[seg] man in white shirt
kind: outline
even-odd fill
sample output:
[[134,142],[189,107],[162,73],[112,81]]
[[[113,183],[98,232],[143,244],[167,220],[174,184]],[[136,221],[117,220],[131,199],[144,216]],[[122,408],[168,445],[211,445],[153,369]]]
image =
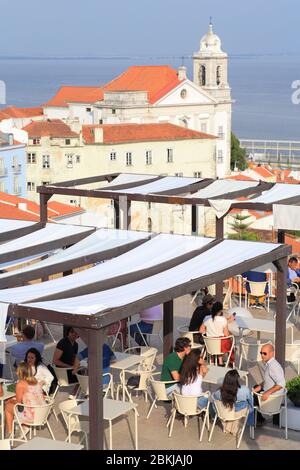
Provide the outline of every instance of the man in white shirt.
[[[254,387],[253,392],[262,392],[262,401],[267,401],[271,394],[280,393],[285,387],[286,383],[283,369],[279,363],[274,357],[274,348],[272,344],[267,344],[262,347],[260,352],[264,366],[263,383]],[[262,423],[264,420],[260,413],[257,414],[258,422]],[[254,396],[254,404],[257,404],[257,398],[258,397]]]

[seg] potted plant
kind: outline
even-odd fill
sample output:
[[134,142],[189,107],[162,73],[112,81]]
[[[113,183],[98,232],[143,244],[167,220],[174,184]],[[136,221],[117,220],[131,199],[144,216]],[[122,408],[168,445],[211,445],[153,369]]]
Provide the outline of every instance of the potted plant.
[[288,397],[296,407],[300,407],[300,376],[298,376],[287,382],[286,386],[287,390],[287,395]]

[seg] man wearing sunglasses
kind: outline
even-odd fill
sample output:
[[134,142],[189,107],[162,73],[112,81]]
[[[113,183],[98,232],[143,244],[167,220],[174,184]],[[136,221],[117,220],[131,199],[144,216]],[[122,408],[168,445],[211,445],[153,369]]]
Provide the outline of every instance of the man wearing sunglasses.
[[[260,352],[263,364],[264,364],[263,383],[254,387],[252,391],[262,394],[262,400],[265,401],[270,397],[270,395],[274,394],[285,388],[286,383],[283,369],[279,363],[274,357],[274,348],[272,344],[266,344],[262,347]],[[257,420],[259,424],[263,424],[264,419],[259,412],[257,415]],[[258,403],[257,397],[254,394],[254,405],[257,405]]]

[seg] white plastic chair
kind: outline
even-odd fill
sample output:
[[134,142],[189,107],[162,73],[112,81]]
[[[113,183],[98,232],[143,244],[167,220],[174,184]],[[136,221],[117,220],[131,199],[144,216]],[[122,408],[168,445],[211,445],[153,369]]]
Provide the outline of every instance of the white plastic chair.
[[123,338],[121,330],[122,329],[122,325],[121,321],[118,321],[119,325],[116,333],[114,334],[107,335],[107,339],[111,339],[112,341],[111,345],[111,349],[114,349],[116,344],[116,341],[119,340],[120,342],[122,352],[124,349]]
[[[279,414],[280,415],[279,422],[279,426],[281,429],[281,419],[282,421],[281,414],[283,410],[285,413],[285,439],[288,439],[288,434],[287,411],[287,390],[283,389],[282,391],[272,394],[269,397],[266,401],[262,401],[262,395],[259,393],[253,392],[253,396],[256,396],[258,400],[258,405],[254,406],[255,414],[255,427],[257,420],[257,411],[264,415],[271,416]],[[254,428],[253,430],[253,439],[254,437]]]
[[[228,357],[224,367],[228,367],[230,360],[231,355],[233,350],[234,350],[234,336],[230,335],[226,337],[214,338],[216,337],[209,337],[205,335],[203,335],[203,337],[205,345],[206,352],[210,357],[213,356],[215,357],[215,365],[218,365],[217,357],[219,356],[223,356],[224,354],[228,354]],[[221,350],[221,341],[225,339],[231,339],[231,348],[229,352],[230,353],[223,353]]]
[[[24,441],[28,441],[27,440],[26,434],[22,426],[24,425],[30,428],[30,440],[32,437],[32,430],[36,431],[36,429],[40,427],[47,426],[50,434],[53,440],[55,440],[54,435],[49,423],[48,419],[53,407],[53,400],[51,400],[47,397],[45,397],[45,404],[39,405],[25,405],[21,403],[17,403],[14,407],[14,421],[20,428],[22,436]],[[30,415],[33,409],[34,412],[33,415],[33,421],[29,420],[26,420],[26,418],[20,418],[20,417],[17,411],[18,410],[18,406],[22,406],[24,411],[26,411],[26,409],[30,410]],[[14,430],[13,432],[13,440],[14,438]]]
[[[76,374],[77,379],[80,387],[80,391],[85,396],[83,397],[88,397],[89,395],[89,376],[86,375]],[[103,378],[105,377],[109,377],[109,383],[107,384],[103,384],[104,399],[105,397],[106,399],[109,393],[112,400],[113,398],[114,400],[114,392],[113,377],[111,373],[107,373],[103,374]]]
[[[245,280],[246,282],[249,286],[250,292],[248,293],[246,289],[245,304],[245,308],[250,306],[250,295],[258,298],[264,296],[265,298],[265,302],[267,306],[267,312],[269,312],[270,308],[270,303],[269,290],[270,290],[268,281],[264,281],[260,282],[251,281],[246,278]],[[266,293],[265,294],[266,286],[268,286],[268,292]]]
[[147,333],[146,336],[148,340],[149,345],[150,345],[150,341],[152,337],[158,337],[163,345],[163,338],[161,332],[162,334],[163,324],[163,320],[156,320],[154,321],[153,322],[153,328],[151,333]]
[[[234,434],[236,434],[237,438],[236,448],[239,448],[243,435],[246,426],[249,413],[249,408],[247,407],[239,411],[235,411],[234,406],[232,409],[224,406],[220,400],[217,400],[212,397],[212,401],[214,405],[216,414],[215,415],[212,426],[208,441],[211,441],[217,419],[221,421],[223,425],[223,430],[225,434],[227,425],[229,425],[231,429],[235,431]],[[238,437],[238,425],[240,420],[244,419],[241,430]]]
[[297,370],[297,375],[300,375],[300,341],[296,341],[292,344],[286,344],[286,349],[285,358],[286,362],[289,362],[293,364],[297,363],[296,372]]
[[[287,307],[291,309],[287,317],[287,321],[289,321],[290,317],[293,316],[298,323],[300,307],[300,290],[298,284],[294,283],[293,282],[291,286],[287,288]],[[293,294],[295,298],[295,300],[289,301],[288,298],[291,294]],[[275,319],[276,315],[274,315]]]
[[196,342],[195,340],[194,342],[194,334],[198,334],[199,336],[199,331],[189,331],[189,326],[185,325],[184,326],[178,327],[177,330],[181,337],[185,337],[189,339],[191,343],[191,349],[203,349],[204,347],[204,345]]
[[5,440],[0,440],[0,450],[11,450],[11,443],[9,439],[3,439]]
[[[129,376],[136,376],[140,379],[136,386],[126,385],[125,392],[128,397],[130,402],[133,402],[130,391],[136,391],[136,393],[140,392],[144,393],[145,401],[148,402],[148,395],[152,399],[151,393],[148,387],[148,382],[156,369],[155,365],[150,368],[148,367],[144,369],[140,367],[134,370],[130,369],[126,370],[122,370],[120,374],[120,382],[122,383],[126,382],[126,374]],[[122,387],[120,383],[117,387],[117,401],[119,398],[119,392]]]
[[254,338],[244,338],[240,340],[240,356],[238,369],[242,369],[242,364],[243,358],[246,362],[257,363],[258,363],[262,361],[261,354],[260,355],[261,347],[267,344],[272,344],[272,342],[270,341],[263,341],[257,340]]
[[[167,395],[166,388],[166,384],[175,384],[178,382],[174,381],[160,381],[156,380],[152,377],[149,380],[149,384],[152,388],[154,393],[154,398],[150,408],[146,417],[146,419],[149,419],[151,413],[154,407],[158,408],[157,407],[156,403],[161,401],[162,402],[169,402],[173,400],[173,396]],[[161,375],[161,372],[157,372],[153,374],[151,375],[153,376],[157,375]]]
[[210,396],[210,392],[208,392],[201,394],[201,397],[206,397],[208,401],[206,406],[202,408],[198,408],[198,396],[184,396],[175,391],[173,393],[174,401],[174,405],[169,422],[170,427],[169,432],[169,437],[171,437],[173,429],[175,418],[177,412],[184,416],[184,424],[186,428],[187,426],[189,416],[200,416],[200,414],[204,413],[204,418],[199,438],[200,442],[202,441],[205,425],[206,424],[209,431],[209,410]]
[[59,408],[66,426],[68,435],[65,441],[71,442],[71,437],[74,432],[79,433],[83,433],[83,437],[80,441],[80,444],[84,438],[85,442],[87,451],[88,449],[88,442],[89,424],[89,420],[80,420],[77,415],[72,415],[72,408],[76,407],[80,401],[80,403],[83,401],[73,400],[68,400],[64,401],[59,404]]

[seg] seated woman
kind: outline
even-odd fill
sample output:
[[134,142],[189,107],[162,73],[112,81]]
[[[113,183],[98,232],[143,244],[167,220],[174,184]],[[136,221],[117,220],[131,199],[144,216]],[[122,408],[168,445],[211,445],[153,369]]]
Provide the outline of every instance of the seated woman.
[[26,423],[34,421],[34,408],[30,408],[30,406],[42,405],[46,402],[43,393],[42,388],[33,374],[31,366],[22,361],[17,368],[17,375],[19,380],[16,385],[16,397],[6,401],[5,412],[6,423],[9,436],[11,436],[14,416],[14,406],[18,403],[22,403],[27,406],[22,410],[18,411],[18,414],[20,421]]
[[216,400],[220,400],[224,406],[231,409],[234,407],[235,411],[239,411],[245,408],[249,407],[250,411],[247,422],[249,426],[254,426],[254,421],[253,398],[251,392],[248,387],[244,385],[240,385],[239,380],[239,375],[238,371],[234,369],[235,370],[228,371],[224,378],[221,388],[214,393],[213,396]]
[[[114,353],[111,349],[107,344],[103,344],[103,374],[109,373],[110,371],[110,363],[116,361],[116,357]],[[88,358],[88,349],[87,347],[84,349],[78,354],[79,360],[82,360]],[[109,376],[105,376],[103,379],[103,384],[108,384],[109,382]],[[77,369],[76,372],[77,374]]]
[[198,407],[202,408],[206,407],[208,400],[206,397],[200,396],[203,393],[202,388],[202,381],[208,370],[201,355],[201,349],[194,349],[184,358],[180,372],[180,376],[181,392],[183,396],[198,396]]
[[27,352],[25,356],[25,361],[32,369],[33,374],[36,379],[41,386],[43,391],[46,395],[49,394],[50,387],[54,379],[54,377],[49,370],[42,360],[41,354],[38,350],[34,348],[30,348]]
[[[200,333],[204,334],[208,337],[212,337],[216,338],[223,337],[227,337],[230,335],[228,327],[228,322],[234,321],[234,316],[230,316],[227,320],[223,315],[223,306],[221,302],[216,302],[213,306],[211,311],[211,315],[205,318],[203,323],[200,328]],[[230,352],[231,346],[232,346],[231,339],[225,339],[221,341],[221,349],[223,353]],[[218,356],[219,365],[223,365],[223,356]],[[230,359],[231,362],[234,362],[234,352],[232,351]]]

